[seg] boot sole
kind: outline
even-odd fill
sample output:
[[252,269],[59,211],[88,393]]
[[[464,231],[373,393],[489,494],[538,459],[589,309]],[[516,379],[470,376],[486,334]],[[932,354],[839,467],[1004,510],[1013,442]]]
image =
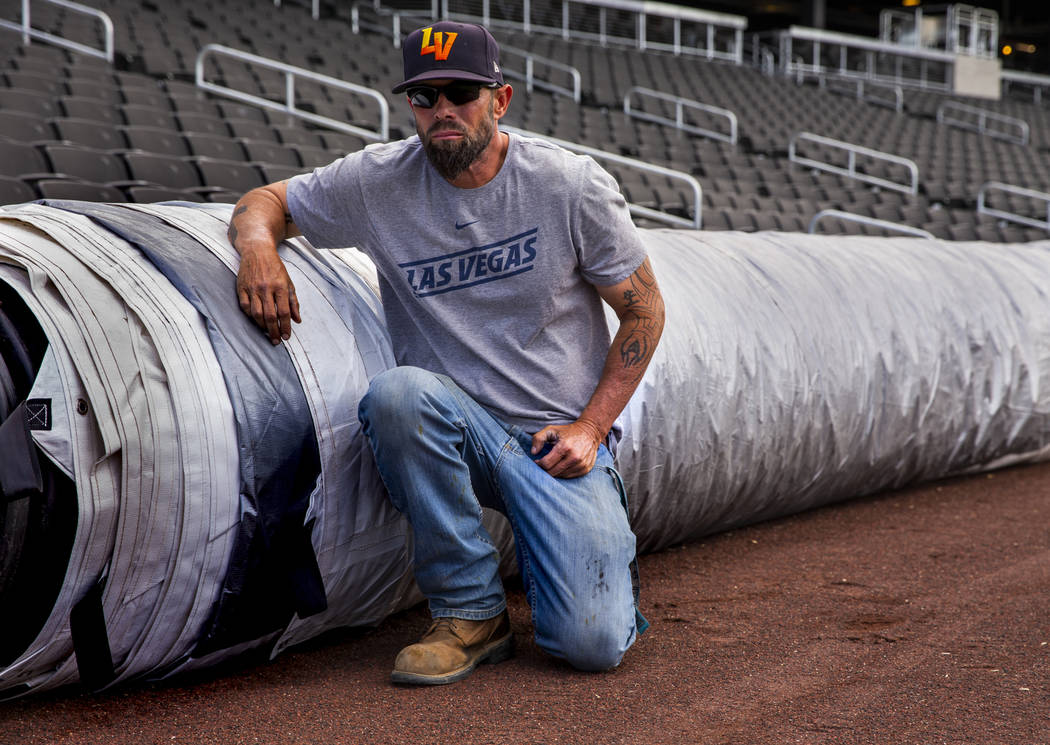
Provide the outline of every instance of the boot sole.
[[461,668],[443,675],[428,675],[394,670],[391,675],[391,682],[396,684],[415,685],[444,685],[461,680],[469,676],[480,663],[496,664],[510,658],[513,654],[513,635],[509,633],[506,637],[491,643],[485,647],[467,664]]

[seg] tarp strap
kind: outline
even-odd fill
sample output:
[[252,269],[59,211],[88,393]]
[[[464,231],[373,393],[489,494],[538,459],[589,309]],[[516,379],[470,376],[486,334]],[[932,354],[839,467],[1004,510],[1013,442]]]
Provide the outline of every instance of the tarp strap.
[[107,633],[102,601],[106,578],[105,573],[73,607],[70,614],[70,629],[80,680],[90,690],[102,689],[116,678],[116,674]]

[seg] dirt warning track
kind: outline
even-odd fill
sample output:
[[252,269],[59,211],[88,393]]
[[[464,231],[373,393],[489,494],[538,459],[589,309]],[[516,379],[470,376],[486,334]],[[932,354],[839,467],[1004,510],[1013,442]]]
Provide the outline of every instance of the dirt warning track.
[[540,652],[532,642],[528,608],[519,588],[510,591],[512,619],[518,641],[516,657],[497,666],[484,666],[466,681],[451,686],[419,689],[392,687],[387,680],[397,650],[420,635],[428,619],[422,607],[399,614],[375,629],[332,633],[270,661],[253,659],[165,684],[142,684],[92,696],[76,689],[0,704],[0,744],[11,745],[192,743],[197,744],[519,743],[896,744],[1045,745],[1050,734],[1050,463],[941,482],[850,502],[716,536],[642,557],[643,610],[653,625],[614,672],[595,675],[578,673]]

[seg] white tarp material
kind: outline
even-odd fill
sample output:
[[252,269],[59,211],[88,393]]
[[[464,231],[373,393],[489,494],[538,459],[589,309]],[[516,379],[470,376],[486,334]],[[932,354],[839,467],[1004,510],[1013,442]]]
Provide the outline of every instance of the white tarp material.
[[[204,666],[264,643],[275,652],[336,626],[371,624],[420,599],[411,579],[407,526],[385,497],[356,420],[357,403],[371,376],[393,364],[369,263],[353,250],[317,251],[299,238],[282,246],[305,319],[284,347],[298,379],[264,382],[300,386],[307,402],[321,467],[304,516],[328,607],[228,648],[196,648],[231,575],[238,522],[251,516],[242,503],[244,459],[254,457],[249,443],[237,442],[239,410],[228,393],[254,383],[230,378],[208,337],[245,319],[203,316],[134,245],[92,219],[54,206],[26,205],[0,210],[0,280],[14,288],[40,322],[50,346],[31,396],[58,400],[52,431],[33,434],[39,451],[75,480],[79,520],[66,578],[50,617],[28,649],[0,672],[0,691],[15,694],[69,684],[81,674],[70,631],[70,609],[101,581],[105,631],[113,663],[108,684]],[[643,231],[666,302],[668,322],[653,364],[624,414],[618,462],[629,493],[632,519],[642,550],[653,550],[708,533],[919,480],[998,465],[1010,459],[1047,457],[1050,440],[1050,241],[1016,246],[910,239],[656,230]],[[123,205],[121,219],[163,225],[226,272],[231,294],[237,258],[225,238],[229,206]],[[503,551],[510,557],[510,536],[498,516],[488,516]],[[87,415],[73,414],[80,399],[88,402]]]

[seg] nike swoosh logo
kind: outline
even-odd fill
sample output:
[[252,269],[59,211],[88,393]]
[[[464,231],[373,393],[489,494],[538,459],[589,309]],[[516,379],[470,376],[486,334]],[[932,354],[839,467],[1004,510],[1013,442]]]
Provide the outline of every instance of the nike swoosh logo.
[[479,220],[474,220],[463,223],[456,222],[455,226],[456,230],[460,230],[470,225],[475,224]]

